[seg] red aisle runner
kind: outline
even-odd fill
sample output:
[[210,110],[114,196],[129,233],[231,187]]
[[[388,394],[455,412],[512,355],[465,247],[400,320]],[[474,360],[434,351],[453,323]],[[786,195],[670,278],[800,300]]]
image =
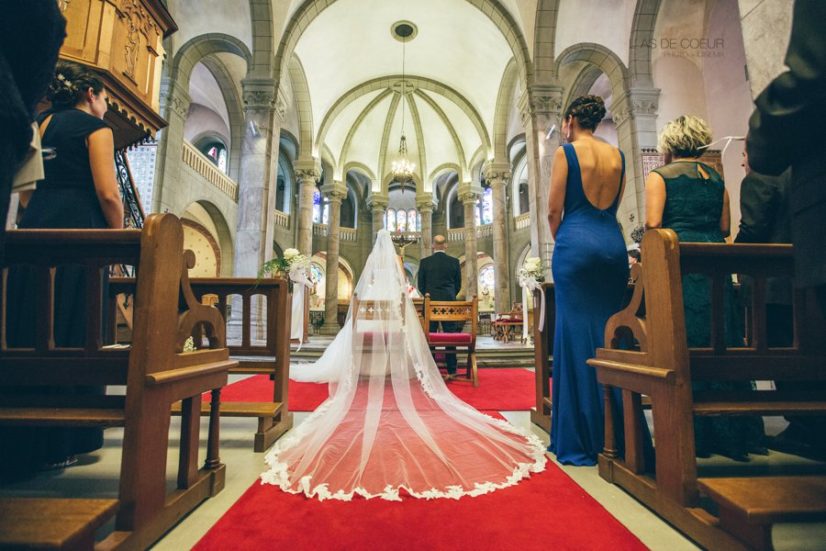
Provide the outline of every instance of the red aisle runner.
[[[534,401],[535,385],[533,372],[518,368],[484,368],[479,370],[479,386],[474,388],[469,382],[455,381],[448,383],[449,389],[459,398],[479,410],[526,411],[535,405]],[[221,393],[222,401],[231,402],[248,402],[267,401],[272,399],[273,384],[266,375],[257,375],[226,386]],[[294,411],[314,411],[328,396],[328,384],[290,382],[289,399],[289,410]]]
[[322,502],[283,492],[275,486],[254,483],[200,541],[194,548],[201,551],[216,550],[276,549],[305,550],[491,550],[580,550],[589,549],[634,550],[647,549],[639,540],[554,464],[549,463],[547,470],[509,488],[474,498],[425,500],[406,498],[401,502],[357,498],[350,502],[330,500]]

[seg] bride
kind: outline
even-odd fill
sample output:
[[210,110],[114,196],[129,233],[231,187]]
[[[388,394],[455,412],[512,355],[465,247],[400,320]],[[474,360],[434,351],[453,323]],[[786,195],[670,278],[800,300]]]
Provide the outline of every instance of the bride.
[[455,397],[446,387],[433,360],[414,307],[406,291],[407,284],[388,231],[381,230],[356,288],[345,325],[320,359],[310,366],[295,366],[291,379],[330,382],[330,398],[289,434],[279,440],[266,457],[270,469],[261,475],[262,481],[279,486],[283,491],[323,499],[351,500],[354,495],[398,501],[405,495],[426,499],[476,496],[515,484],[532,473],[545,469],[544,447],[538,438],[503,421],[483,414]]

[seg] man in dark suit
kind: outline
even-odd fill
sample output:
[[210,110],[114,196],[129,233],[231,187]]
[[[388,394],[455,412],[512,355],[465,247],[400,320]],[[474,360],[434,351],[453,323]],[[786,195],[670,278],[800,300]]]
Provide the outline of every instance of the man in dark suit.
[[[421,260],[418,273],[418,288],[422,295],[429,294],[432,300],[445,301],[455,301],[461,288],[461,268],[458,260],[446,254],[446,238],[441,235],[436,235],[433,240],[433,246],[434,254]],[[447,353],[446,358],[446,366],[449,379],[456,375],[457,363],[456,354]],[[442,322],[442,331],[452,333],[461,331],[461,324],[456,322]],[[428,329],[432,332],[437,331],[439,323],[434,321]],[[447,350],[456,350],[448,346]]]
[[[759,173],[778,175],[791,166],[790,212],[792,241],[795,247],[795,283],[798,287],[814,289],[821,311],[826,315],[826,230],[826,138],[823,133],[826,122],[826,33],[822,27],[826,17],[826,3],[822,0],[795,0],[790,41],[785,60],[788,70],[772,81],[756,100],[756,108],[751,117],[747,142],[748,160],[751,167]],[[802,434],[780,434],[791,441],[799,441],[814,448],[819,453],[826,451],[822,436],[824,428],[823,418],[813,418],[808,421],[815,427]]]

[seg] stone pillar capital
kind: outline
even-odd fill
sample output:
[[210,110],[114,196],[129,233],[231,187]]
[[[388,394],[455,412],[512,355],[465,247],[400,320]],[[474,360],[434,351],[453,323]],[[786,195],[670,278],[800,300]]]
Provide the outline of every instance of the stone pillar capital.
[[300,159],[295,162],[294,166],[295,176],[303,185],[310,184],[314,185],[321,177],[321,163],[316,159],[310,158],[308,159]]
[[463,204],[475,204],[481,196],[481,189],[474,186],[469,186],[463,189],[460,188],[458,192],[458,196],[460,200]]
[[367,206],[373,211],[381,210],[382,211],[386,209],[389,203],[389,199],[386,195],[378,193],[371,193],[367,200]]
[[162,112],[166,112],[168,117],[173,113],[183,119],[186,119],[191,102],[191,97],[186,89],[177,82],[169,78],[163,78],[161,84],[160,96],[162,105],[161,108]]
[[656,118],[658,110],[658,105],[660,90],[655,88],[638,88],[629,89],[614,100],[612,107],[613,120],[618,128],[631,119],[646,118]]
[[272,110],[276,108],[277,89],[275,80],[270,78],[262,78],[248,77],[241,80],[242,88],[242,94],[245,108],[249,110]]
[[539,119],[546,119],[546,122],[553,124],[557,122],[561,114],[563,107],[562,103],[563,99],[563,87],[556,85],[543,85],[537,84],[528,87],[523,93],[519,100],[518,105],[524,125],[527,126],[527,121],[532,118]]
[[423,211],[428,211],[432,212],[434,208],[434,202],[433,197],[431,193],[421,193],[417,194],[416,201],[416,206],[418,210]]
[[512,176],[509,163],[503,162],[499,162],[489,161],[483,168],[483,174],[486,181],[494,188],[505,184],[511,180]]
[[347,195],[347,189],[345,183],[338,181],[334,181],[330,184],[324,185],[321,190],[331,203],[335,203],[340,204]]

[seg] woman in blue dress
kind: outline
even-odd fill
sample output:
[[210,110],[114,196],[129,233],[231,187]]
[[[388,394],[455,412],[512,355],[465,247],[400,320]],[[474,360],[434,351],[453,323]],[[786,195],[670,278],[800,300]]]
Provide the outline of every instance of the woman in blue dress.
[[568,142],[555,152],[552,169],[548,219],[555,242],[552,266],[556,296],[556,324],[552,389],[551,450],[561,464],[594,465],[604,443],[603,397],[593,369],[585,363],[603,343],[606,320],[621,309],[629,275],[626,247],[616,215],[624,187],[625,161],[623,152],[593,136],[594,131],[606,112],[603,100],[597,96],[582,96],[573,101],[564,114],[562,130]]

